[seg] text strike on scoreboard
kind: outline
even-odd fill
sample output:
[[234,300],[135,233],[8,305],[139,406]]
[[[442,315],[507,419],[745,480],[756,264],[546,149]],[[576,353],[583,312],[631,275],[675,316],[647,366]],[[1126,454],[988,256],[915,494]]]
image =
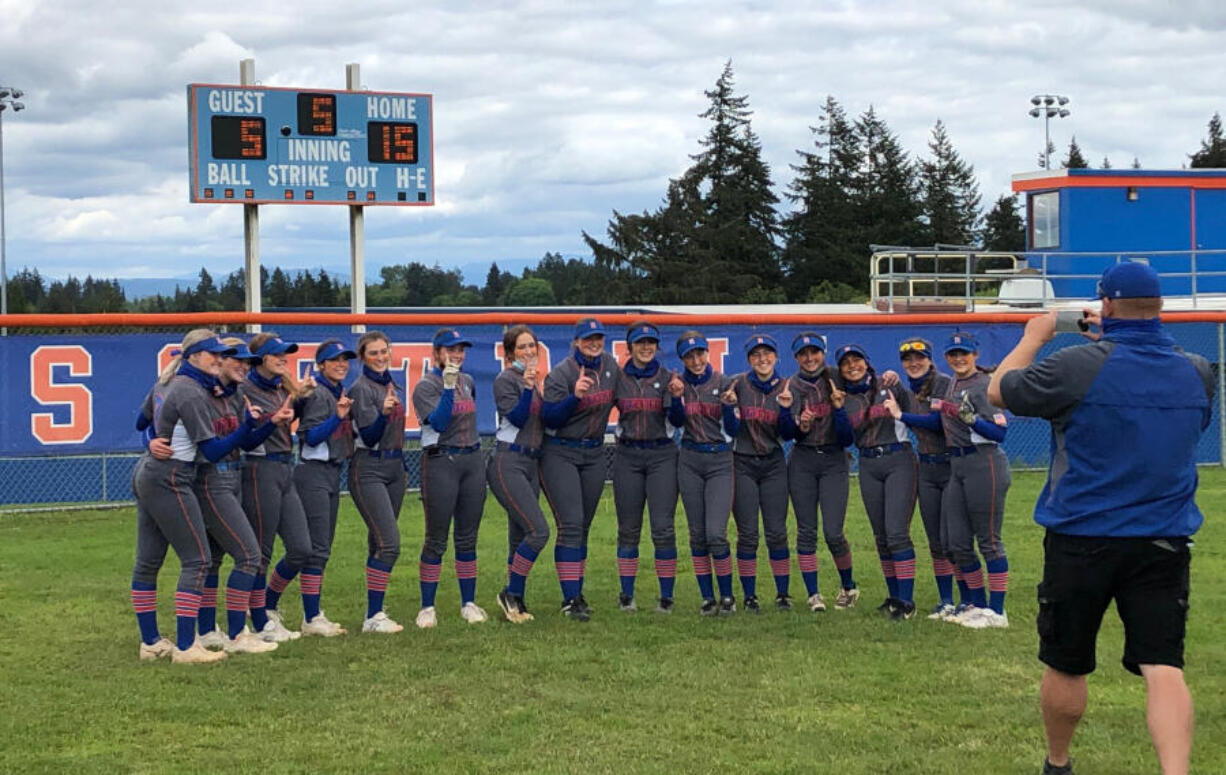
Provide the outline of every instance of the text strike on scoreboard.
[[432,97],[426,94],[318,90],[191,84],[188,89],[191,202],[269,204],[434,205]]

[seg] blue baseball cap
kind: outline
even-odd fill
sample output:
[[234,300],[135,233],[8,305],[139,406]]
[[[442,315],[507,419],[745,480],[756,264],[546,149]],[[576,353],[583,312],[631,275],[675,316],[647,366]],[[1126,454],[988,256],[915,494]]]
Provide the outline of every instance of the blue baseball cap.
[[1127,261],[1112,265],[1105,270],[1097,285],[1095,300],[1106,298],[1112,299],[1127,298],[1159,298],[1162,294],[1158,275],[1154,269],[1146,263],[1134,261]]
[[234,350],[233,354],[226,355],[225,357],[246,361],[259,361],[260,357],[251,352],[246,344],[235,345],[230,349]]
[[767,334],[753,334],[744,342],[744,352],[748,354],[758,347],[763,346],[770,348],[774,352],[778,353],[778,347],[774,338]]
[[278,355],[297,352],[299,346],[294,343],[287,343],[278,337],[274,337],[267,340],[253,352],[253,356],[261,358],[268,355]]
[[585,318],[578,320],[574,327],[574,334],[573,338],[579,340],[595,336],[605,336],[606,332],[601,322],[595,318]]
[[357,358],[357,354],[352,350],[347,348],[339,342],[330,342],[317,349],[315,356],[315,360],[317,364],[321,364],[327,361],[339,358],[344,358],[350,360]]
[[838,365],[848,354],[855,354],[861,357],[867,362],[871,362],[867,353],[861,345],[851,343],[839,347],[835,352],[835,361]]
[[207,352],[224,356],[232,356],[237,352],[235,348],[225,344],[219,337],[214,336],[194,343],[183,349],[180,353],[184,359],[197,352]]
[[709,350],[708,342],[704,336],[690,336],[678,340],[676,347],[677,354],[679,358],[684,358],[689,352],[700,349],[705,350]]
[[978,352],[978,341],[973,335],[967,332],[955,332],[947,339],[942,353],[947,355],[952,352],[961,351],[972,353]]
[[650,339],[654,340],[658,343],[661,337],[659,331],[655,326],[648,324],[640,324],[627,330],[626,339],[627,343],[631,344],[646,339]]
[[791,349],[793,356],[798,355],[800,351],[808,347],[814,347],[820,350],[824,353],[826,350],[825,338],[813,332],[802,332],[795,337],[791,345]]
[[471,347],[473,342],[462,336],[458,330],[452,329],[445,329],[436,334],[433,340],[433,346],[437,348],[442,347],[449,347],[462,346]]

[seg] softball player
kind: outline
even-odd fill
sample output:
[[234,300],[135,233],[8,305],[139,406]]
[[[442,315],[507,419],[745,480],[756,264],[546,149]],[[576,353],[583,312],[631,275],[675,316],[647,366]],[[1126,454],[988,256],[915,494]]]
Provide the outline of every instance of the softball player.
[[860,594],[853,577],[851,550],[844,533],[849,487],[849,467],[847,449],[855,441],[845,408],[833,404],[836,371],[825,363],[825,338],[814,332],[802,332],[794,338],[791,348],[798,365],[798,372],[791,380],[795,406],[800,408],[796,421],[795,443],[788,461],[788,486],[797,524],[797,556],[811,612],[825,611],[827,606],[818,586],[817,531],[817,512],[820,503],[822,532],[841,579],[841,590],[835,601],[836,610],[854,606]]
[[486,495],[484,465],[477,430],[474,384],[472,377],[460,371],[472,342],[453,329],[440,329],[433,338],[434,368],[419,381],[412,393],[413,406],[422,422],[421,496],[425,515],[425,539],[420,557],[420,582],[422,605],[416,620],[418,628],[431,628],[437,624],[435,601],[442,559],[454,519],[455,566],[461,597],[461,617],[470,624],[487,621],[486,612],[475,603],[477,572],[476,542]]
[[[1007,458],[998,446],[1006,437],[1007,417],[988,402],[986,390],[990,380],[989,371],[977,366],[978,343],[970,333],[956,332],[945,343],[944,354],[954,374],[940,406],[946,444],[951,456],[951,477],[942,502],[944,540],[960,569],[963,599],[971,601],[962,611],[945,617],[973,629],[1009,627],[1004,605],[1008,582],[1008,563],[1001,533],[1006,494],[1012,480]],[[986,565],[990,597],[985,595],[982,568],[974,550],[976,542]]]
[[320,344],[316,350],[315,363],[320,372],[314,390],[301,400],[298,434],[300,463],[294,469],[294,483],[305,513],[311,544],[311,553],[299,575],[304,614],[301,632],[305,635],[331,637],[345,634],[346,630],[339,624],[329,620],[321,609],[322,580],[334,538],[339,504],[341,470],[343,462],[353,456],[354,435],[350,414],[353,402],[342,387],[350,362],[358,356],[338,340],[332,339]]
[[939,409],[943,395],[948,391],[950,378],[938,372],[932,362],[933,345],[927,339],[910,337],[899,344],[899,354],[916,413],[903,413],[899,408],[895,416],[913,429],[918,445],[918,470],[917,487],[919,508],[929,547],[939,599],[929,618],[940,620],[954,611],[953,584],[955,569],[952,556],[942,540],[941,517],[943,495],[950,477],[950,456],[946,449]]
[[761,613],[756,591],[758,532],[759,510],[777,592],[775,604],[779,610],[789,610],[792,606],[789,594],[790,562],[786,521],[788,501],[787,472],[781,441],[792,437],[784,430],[796,428],[790,414],[793,400],[789,382],[777,373],[777,344],[768,334],[754,334],[743,345],[751,370],[736,377],[731,389],[736,396],[740,422],[734,442],[734,464],[735,476],[733,512],[737,527],[737,564],[743,590],[745,609],[753,613]]
[[[254,336],[249,344],[252,354],[259,359],[237,390],[240,396],[263,413],[273,417],[273,426],[267,435],[244,445],[246,452],[242,473],[243,506],[260,542],[262,556],[260,570],[256,578],[250,606],[253,625],[263,639],[275,643],[301,638],[301,632],[286,629],[279,607],[280,595],[311,556],[311,542],[302,505],[293,481],[293,443],[290,425],[294,418],[292,378],[287,377],[287,354],[297,352],[298,345],[285,342],[271,331]],[[275,538],[280,534],[286,552],[269,579],[267,573],[272,560]]]
[[670,384],[676,381],[676,390],[681,388],[680,378],[661,365],[657,357],[660,338],[659,329],[643,320],[628,326],[626,337],[632,356],[618,373],[614,393],[620,416],[616,432],[617,442],[612,471],[613,493],[618,522],[618,544],[616,552],[621,587],[619,610],[633,611],[637,608],[634,597],[644,505],[648,508],[655,564],[661,594],[655,612],[672,613],[677,554],[674,523],[677,500],[677,448],[672,436],[674,428],[668,421],[667,410],[675,401],[670,392]]
[[348,392],[353,402],[350,412],[357,434],[354,453],[350,462],[349,483],[354,502],[368,529],[368,558],[366,563],[367,611],[362,632],[394,633],[402,631],[404,627],[388,617],[383,608],[388,579],[400,552],[400,538],[397,521],[407,482],[403,459],[405,412],[403,406],[403,392],[394,381],[389,370],[391,356],[390,343],[386,335],[376,330],[361,335],[356,350],[363,363],[362,372]]
[[876,541],[877,550],[889,594],[878,610],[887,612],[895,621],[914,617],[915,605],[913,600],[915,555],[910,536],[910,524],[916,500],[916,461],[905,425],[891,415],[891,402],[911,411],[910,397],[900,385],[884,386],[878,378],[863,348],[855,344],[841,346],[835,353],[843,388],[846,392],[845,405],[859,451],[859,484],[862,498]]
[[580,621],[587,621],[592,611],[582,594],[589,531],[603,488],[606,473],[603,440],[614,399],[614,388],[620,370],[613,356],[604,350],[605,329],[596,318],[582,318],[574,327],[573,352],[547,374],[543,392],[542,417],[546,433],[541,469],[541,483],[554,514],[557,530],[555,560],[563,597],[562,614]]
[[533,565],[549,538],[549,527],[539,504],[540,481],[539,470],[544,433],[540,415],[543,397],[539,385],[537,337],[526,325],[508,328],[503,339],[505,369],[494,379],[493,390],[498,419],[495,449],[488,459],[486,476],[490,491],[508,513],[508,584],[498,593],[498,603],[508,620],[520,624],[533,618],[524,601],[525,583]]
[[[703,602],[700,610],[703,615],[730,614],[736,611],[732,590],[732,561],[727,535],[727,526],[732,506],[734,471],[731,443],[739,429],[733,380],[710,367],[708,342],[698,331],[685,331],[676,341],[676,351],[685,368],[678,392],[676,382],[670,382],[670,392],[675,399],[669,406],[671,423],[683,428],[677,471],[677,483],[687,519],[692,561]],[[711,578],[713,562],[720,598],[717,604]]]

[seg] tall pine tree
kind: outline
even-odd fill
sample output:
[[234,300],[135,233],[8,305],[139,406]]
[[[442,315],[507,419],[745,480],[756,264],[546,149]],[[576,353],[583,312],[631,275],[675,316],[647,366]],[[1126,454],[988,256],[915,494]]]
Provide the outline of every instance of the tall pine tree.
[[962,159],[953,147],[943,122],[938,120],[934,126],[929,144],[930,158],[920,163],[920,180],[924,214],[927,220],[930,241],[934,244],[972,245],[977,241],[981,198],[973,167]]
[[983,243],[985,249],[995,251],[1023,251],[1025,247],[1025,236],[1024,223],[1019,211],[1016,195],[1001,195],[996,201],[992,209],[987,215],[984,222]]
[[1215,112],[1208,124],[1208,133],[1206,139],[1202,141],[1200,150],[1190,155],[1190,168],[1226,168],[1226,137],[1223,133],[1222,119],[1219,113]]
[[1089,165],[1076,141],[1075,134],[1071,139],[1066,158],[1061,163],[1061,168],[1072,169],[1087,169]]
[[[896,136],[871,107],[856,120],[857,133],[863,138],[864,153],[860,170],[856,180],[856,200],[863,230],[862,239],[870,245],[912,246],[921,244],[926,236],[921,217],[920,187],[915,167]],[[866,249],[852,284],[856,287],[867,287],[869,256]]]

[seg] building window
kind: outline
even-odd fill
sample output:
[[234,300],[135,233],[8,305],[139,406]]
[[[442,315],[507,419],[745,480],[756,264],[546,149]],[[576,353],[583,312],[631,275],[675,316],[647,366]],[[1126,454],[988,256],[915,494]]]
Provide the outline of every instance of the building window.
[[1059,190],[1034,194],[1030,197],[1031,233],[1031,245],[1033,249],[1048,249],[1058,247],[1060,243],[1059,226]]

